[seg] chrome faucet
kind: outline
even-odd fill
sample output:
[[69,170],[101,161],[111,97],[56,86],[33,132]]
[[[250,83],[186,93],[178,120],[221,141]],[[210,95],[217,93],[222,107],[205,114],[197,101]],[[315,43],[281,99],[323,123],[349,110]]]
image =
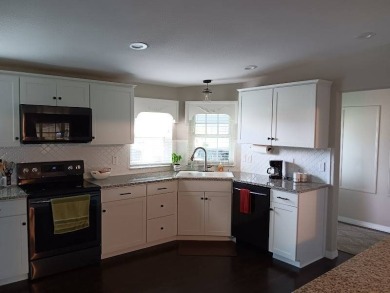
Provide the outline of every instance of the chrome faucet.
[[205,155],[204,162],[204,170],[202,171],[206,172],[208,171],[207,168],[207,153],[205,148],[201,147],[196,147],[198,148],[195,148],[190,158],[191,162],[192,161],[194,160],[194,156],[196,152],[196,151],[200,149],[204,151]]

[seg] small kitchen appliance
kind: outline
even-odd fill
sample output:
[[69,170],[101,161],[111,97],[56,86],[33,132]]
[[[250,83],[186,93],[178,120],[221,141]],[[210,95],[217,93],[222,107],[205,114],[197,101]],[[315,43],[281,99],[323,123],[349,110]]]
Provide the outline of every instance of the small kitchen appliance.
[[282,179],[283,167],[283,161],[281,160],[270,160],[269,162],[270,166],[267,170],[267,174],[269,174],[269,178],[272,179]]

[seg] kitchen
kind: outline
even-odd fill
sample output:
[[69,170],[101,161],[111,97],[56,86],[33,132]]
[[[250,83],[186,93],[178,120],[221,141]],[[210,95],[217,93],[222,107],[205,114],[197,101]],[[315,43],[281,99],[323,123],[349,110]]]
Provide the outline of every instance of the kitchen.
[[[213,97],[215,101],[237,101],[237,89],[302,80],[309,80],[320,77],[326,80],[333,80],[331,103],[329,137],[330,147],[336,147],[339,139],[338,129],[340,106],[340,92],[373,88],[389,87],[386,77],[386,46],[371,48],[363,52],[355,51],[350,51],[343,55],[328,58],[324,60],[320,58],[308,64],[284,69],[274,74],[264,75],[258,78],[254,76],[249,81],[224,85],[211,83],[210,87],[213,91]],[[328,220],[327,247],[329,251],[337,253],[335,241],[335,228],[337,221],[337,167],[337,151],[331,150],[320,151],[311,149],[280,148],[279,155],[265,154],[260,154],[242,145],[240,153],[236,151],[237,161],[233,171],[239,171],[264,174],[269,160],[274,159],[280,159],[291,162],[296,159],[296,165],[304,166],[299,160],[306,162],[313,162],[312,158],[320,157],[319,163],[308,166],[308,173],[315,174],[324,182],[333,184],[329,189],[328,205],[330,209],[328,213]],[[19,162],[69,160],[82,158],[86,163],[88,171],[98,167],[109,166],[112,170],[112,176],[130,173],[142,173],[141,169],[128,169],[129,145],[90,146],[78,145],[56,145],[45,144],[37,146],[7,147],[1,148],[1,155],[3,159]],[[176,140],[180,150],[186,150],[187,133],[184,121],[184,102],[200,100],[203,86],[175,87],[127,82],[125,83],[136,84],[134,96],[154,99],[161,98],[179,101],[179,122],[176,126]],[[49,74],[49,69],[36,65],[23,70]],[[12,66],[11,61],[6,60],[1,64],[4,70],[20,68],[21,64]],[[319,170],[318,164],[325,161],[325,172]],[[119,77],[116,81],[106,76],[106,80],[124,82]],[[83,73],[73,73],[73,77],[82,77]],[[113,164],[113,157],[117,158],[117,164]],[[165,168],[156,168],[156,172]],[[69,71],[64,75],[72,75]],[[200,82],[205,76],[199,77]],[[84,78],[89,76],[86,72]]]

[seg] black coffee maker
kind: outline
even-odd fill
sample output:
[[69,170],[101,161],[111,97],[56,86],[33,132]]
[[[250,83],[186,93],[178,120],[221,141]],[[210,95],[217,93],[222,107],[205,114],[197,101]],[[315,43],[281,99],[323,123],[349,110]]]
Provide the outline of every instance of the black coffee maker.
[[269,173],[269,178],[272,179],[282,179],[283,165],[283,161],[281,160],[270,160],[269,162],[270,166],[267,170],[268,175]]

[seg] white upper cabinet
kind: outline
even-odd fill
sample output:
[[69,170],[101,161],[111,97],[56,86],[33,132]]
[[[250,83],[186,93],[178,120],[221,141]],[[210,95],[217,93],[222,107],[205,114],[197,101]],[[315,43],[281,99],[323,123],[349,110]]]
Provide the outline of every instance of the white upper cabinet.
[[309,148],[328,148],[328,142],[329,115],[330,99],[330,90],[331,82],[319,80],[308,81],[252,88],[239,90],[240,94],[239,99],[240,104],[239,119],[240,143],[263,144],[271,144],[277,146],[302,147]]
[[273,89],[264,89],[262,90],[258,90],[242,92],[240,94],[239,112],[240,116],[239,122],[240,128],[240,143],[265,144],[270,144],[272,115],[272,105]]
[[0,99],[1,103],[0,110],[0,147],[6,147],[19,146],[19,76],[0,74]]
[[90,85],[90,102],[92,110],[93,136],[92,144],[129,144],[133,143],[133,122],[134,118],[133,111],[134,104],[133,87],[128,85],[113,85],[96,83]]
[[61,79],[41,77],[21,76],[20,79],[20,103],[24,104],[58,106],[79,107],[89,107],[89,83],[85,82]]

